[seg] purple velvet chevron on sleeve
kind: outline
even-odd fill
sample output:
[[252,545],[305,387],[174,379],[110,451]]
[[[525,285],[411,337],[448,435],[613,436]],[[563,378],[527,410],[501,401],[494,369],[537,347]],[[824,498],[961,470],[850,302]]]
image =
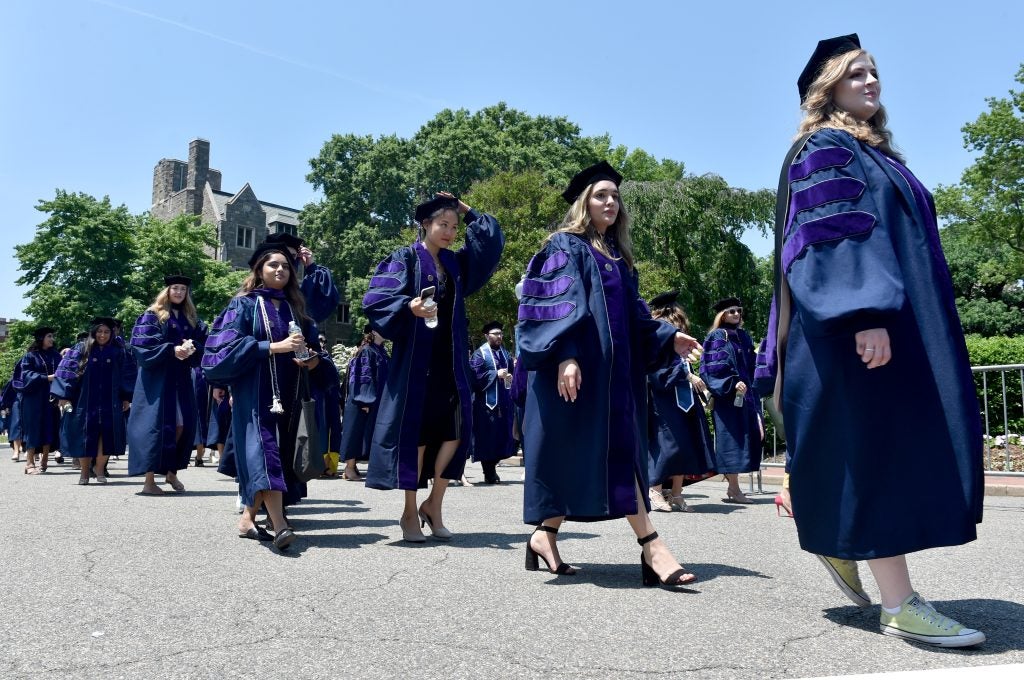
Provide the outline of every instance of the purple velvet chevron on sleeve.
[[788,171],[788,178],[790,182],[806,179],[816,172],[824,169],[836,167],[844,167],[850,163],[854,156],[852,151],[843,147],[826,147],[814,151],[809,154],[801,162],[792,164]]
[[550,298],[559,296],[566,292],[572,285],[574,281],[573,277],[563,275],[553,280],[547,281],[542,281],[530,278],[525,279],[523,283],[523,295],[538,298]]
[[553,304],[529,304],[524,302],[519,305],[518,321],[553,321],[563,319],[569,316],[576,308],[575,303],[569,302],[564,302]]
[[839,201],[853,201],[860,197],[866,186],[864,182],[852,177],[840,177],[833,179],[828,179],[811,185],[804,189],[794,192],[790,204],[790,215],[795,216],[801,212]]
[[810,246],[869,233],[875,224],[875,217],[869,213],[861,211],[852,211],[832,214],[818,219],[805,222],[796,226],[794,231],[785,242],[782,253],[783,271],[788,271],[792,263]]

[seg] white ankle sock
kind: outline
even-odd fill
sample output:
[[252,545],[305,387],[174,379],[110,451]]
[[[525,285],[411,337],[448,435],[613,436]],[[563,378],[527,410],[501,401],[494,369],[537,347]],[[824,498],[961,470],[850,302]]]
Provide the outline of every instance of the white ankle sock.
[[898,606],[894,608],[890,608],[882,607],[882,608],[886,613],[893,616],[898,615],[901,610],[901,606]]

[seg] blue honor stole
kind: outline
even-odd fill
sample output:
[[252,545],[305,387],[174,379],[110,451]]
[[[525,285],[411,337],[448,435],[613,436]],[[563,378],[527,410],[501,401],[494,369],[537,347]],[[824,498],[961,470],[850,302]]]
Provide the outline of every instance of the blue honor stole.
[[[496,354],[491,348],[489,343],[485,342],[479,349],[484,360],[496,373],[499,368],[508,368],[509,358],[507,352],[501,347]],[[499,393],[498,395],[499,383],[503,382],[501,379],[496,377],[492,385],[485,389],[485,405],[489,410],[493,410],[498,407]]]
[[683,368],[683,372],[686,377],[685,385],[678,384],[675,386],[676,404],[683,412],[687,412],[694,406],[694,392],[693,385],[689,382],[689,378],[691,371],[689,364],[686,360],[681,360]]

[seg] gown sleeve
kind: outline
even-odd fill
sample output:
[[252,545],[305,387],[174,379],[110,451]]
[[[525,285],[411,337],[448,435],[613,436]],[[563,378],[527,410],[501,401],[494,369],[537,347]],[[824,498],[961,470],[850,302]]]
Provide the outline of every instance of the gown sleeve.
[[173,343],[165,341],[162,325],[154,312],[148,311],[139,317],[132,331],[131,346],[139,366],[149,368],[158,366],[175,359]]
[[340,298],[340,293],[334,283],[330,270],[322,265],[314,263],[308,267],[300,287],[306,303],[306,312],[319,324],[327,320],[337,309]]
[[77,399],[80,382],[80,377],[78,373],[78,366],[84,345],[80,342],[68,350],[61,360],[56,370],[54,380],[51,384],[50,389],[51,394],[59,399],[65,399],[74,403]]
[[652,318],[649,307],[639,295],[637,274],[634,270],[627,282],[631,302],[630,307],[630,324],[634,339],[637,341],[641,359],[644,363],[646,372],[653,370],[675,356],[674,341],[677,328],[664,320],[656,320]]
[[879,221],[878,188],[892,183],[873,163],[858,141],[845,132],[825,128],[810,137],[804,149],[788,170],[790,193],[789,215],[781,260],[791,294],[810,333],[817,335],[857,331],[888,326],[887,320],[902,308],[905,298],[903,278],[890,236],[890,226]]
[[496,219],[491,215],[470,210],[463,218],[467,225],[464,245],[456,254],[463,280],[462,290],[464,296],[472,295],[486,284],[497,269],[504,246],[504,235]]
[[227,308],[214,321],[212,332],[206,342],[201,364],[208,381],[223,385],[230,385],[251,370],[261,361],[266,361],[270,355],[270,340],[258,340],[252,335],[253,317],[253,303],[249,298],[237,297],[232,299]]
[[358,355],[351,370],[351,388],[352,401],[362,406],[369,407],[373,405],[377,399],[380,387],[377,383],[378,377],[378,363],[379,359],[374,351],[366,347]]
[[523,294],[519,307],[516,334],[519,344],[519,356],[526,370],[536,370],[548,362],[556,364],[567,359],[579,356],[579,334],[584,332],[585,322],[589,315],[586,287],[576,258],[568,251],[566,242],[560,239],[561,246],[553,239],[529,262],[523,286]]
[[188,358],[189,365],[194,368],[201,366],[201,361],[204,354],[204,349],[208,338],[209,328],[205,322],[197,318],[197,323],[192,334],[193,345],[196,351]]
[[26,394],[35,394],[44,389],[49,390],[49,382],[44,363],[34,356],[30,354],[26,354],[21,361],[22,365],[22,370],[16,381],[16,389]]
[[420,294],[415,288],[415,255],[409,246],[392,254],[378,265],[370,282],[369,288],[363,299],[363,309],[373,328],[386,338],[393,340],[411,332],[416,318],[408,307],[409,303]]
[[483,354],[479,348],[473,352],[470,361],[470,366],[472,373],[473,386],[474,390],[480,392],[485,390],[497,380],[497,369],[491,367],[489,363],[484,359]]
[[689,384],[690,368],[677,354],[668,361],[662,364],[653,371],[649,373],[650,382],[653,388],[662,391],[670,390],[680,385]]
[[733,396],[735,384],[739,378],[734,346],[728,340],[727,332],[720,328],[711,332],[707,337],[703,346],[703,353],[701,357],[700,374],[710,391],[717,399],[721,399]]

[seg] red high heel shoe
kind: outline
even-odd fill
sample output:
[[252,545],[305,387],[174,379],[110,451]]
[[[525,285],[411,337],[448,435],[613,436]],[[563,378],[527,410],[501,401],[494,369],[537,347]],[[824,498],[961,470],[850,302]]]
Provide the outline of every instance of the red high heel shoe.
[[785,505],[784,499],[781,494],[776,495],[774,500],[777,512],[777,516],[783,516],[783,512],[785,512],[785,516],[787,516],[792,519],[794,516],[791,509]]

